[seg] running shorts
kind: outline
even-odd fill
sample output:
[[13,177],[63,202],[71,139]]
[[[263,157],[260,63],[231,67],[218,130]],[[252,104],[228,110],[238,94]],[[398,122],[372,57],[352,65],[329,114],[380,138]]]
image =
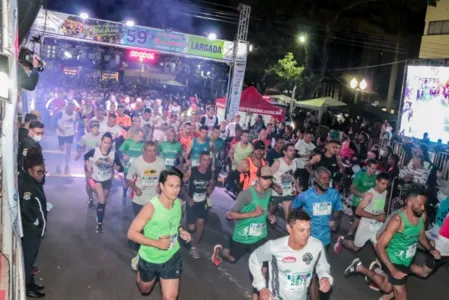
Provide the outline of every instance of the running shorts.
[[161,264],[151,263],[146,261],[140,257],[139,261],[138,268],[140,275],[141,280],[147,283],[153,281],[157,277],[164,279],[176,279],[180,277],[181,269],[181,258],[180,251],[178,251],[166,262]]

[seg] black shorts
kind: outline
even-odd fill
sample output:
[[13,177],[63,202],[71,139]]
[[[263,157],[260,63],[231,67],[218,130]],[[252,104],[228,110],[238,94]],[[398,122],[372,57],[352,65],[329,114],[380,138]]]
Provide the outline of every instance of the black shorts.
[[247,253],[251,253],[259,247],[267,242],[267,241],[266,237],[257,242],[253,244],[246,244],[234,241],[231,237],[229,245],[230,255],[237,261]]
[[147,283],[153,281],[157,277],[164,279],[175,279],[180,278],[181,268],[181,258],[180,251],[177,251],[167,262],[159,264],[153,263],[148,262],[141,258],[139,260],[138,268],[141,280]]
[[192,225],[195,224],[198,219],[200,219],[207,220],[208,214],[207,204],[207,200],[200,202],[195,202],[191,207],[187,202],[185,207],[186,213],[186,220],[188,225]]
[[353,217],[356,219],[361,219],[361,218],[360,216],[356,214],[357,206],[351,206],[352,211],[353,213]]
[[[389,269],[384,265],[383,264],[383,268],[388,276],[388,280],[392,285],[399,286],[405,285],[407,281],[407,276],[399,280],[394,278],[391,273]],[[397,264],[393,264],[394,267],[398,270],[408,275],[412,273],[412,272],[409,265],[409,267],[402,265]]]
[[71,136],[67,136],[63,137],[64,136],[58,136],[58,140],[59,146],[63,146],[65,144],[73,144],[74,137],[72,134]]
[[101,184],[103,189],[108,190],[110,190],[112,186],[112,179],[105,181],[101,182],[103,181],[98,181],[94,179],[93,179],[95,183],[99,183]]

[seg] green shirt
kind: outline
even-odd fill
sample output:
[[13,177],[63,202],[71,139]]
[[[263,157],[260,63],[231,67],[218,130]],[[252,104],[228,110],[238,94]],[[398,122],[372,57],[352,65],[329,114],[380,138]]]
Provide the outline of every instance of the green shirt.
[[171,167],[175,166],[176,162],[176,160],[182,155],[183,149],[182,151],[182,146],[179,142],[175,141],[175,142],[164,141],[159,144],[159,150],[160,156],[164,159],[166,167]]
[[145,245],[141,245],[139,252],[139,256],[144,260],[151,263],[162,264],[168,261],[172,256],[178,252],[180,248],[178,240],[178,231],[181,221],[182,211],[180,199],[175,200],[172,208],[168,209],[164,207],[157,196],[154,196],[150,201],[154,208],[154,212],[152,217],[145,226],[143,230],[144,236],[153,240],[157,240],[161,237],[166,236],[170,236],[171,243],[169,249],[165,250],[161,250],[155,247]]
[[215,164],[216,168],[221,168],[222,166],[222,161],[220,156],[225,147],[225,142],[222,138],[218,137],[215,141],[214,139],[215,157]]
[[132,139],[128,139],[123,142],[123,143],[120,148],[119,151],[129,157],[129,160],[125,161],[122,162],[124,169],[125,173],[127,173],[130,166],[133,160],[143,154],[144,141],[138,142],[136,142]]
[[404,230],[401,232],[396,232],[393,236],[388,245],[386,249],[386,252],[391,262],[394,264],[402,265],[408,267],[410,266],[414,258],[416,251],[420,233],[424,225],[423,219],[421,217],[417,225],[412,225],[402,210],[398,213],[401,218],[404,225]]
[[264,213],[258,217],[242,219],[238,220],[234,229],[232,239],[237,242],[245,244],[254,244],[267,236],[267,212],[272,192],[268,191],[261,198],[255,190],[253,185],[249,189],[242,192],[250,191],[252,198],[252,202],[245,206],[240,210],[240,213],[244,213],[253,212],[258,205],[264,209]]
[[[354,185],[356,190],[363,193],[366,193],[367,191],[375,186],[376,176],[375,174],[374,174],[370,176],[365,172],[367,171],[363,171],[358,173],[357,173],[353,182]],[[352,206],[358,207],[361,201],[360,197],[354,194]]]

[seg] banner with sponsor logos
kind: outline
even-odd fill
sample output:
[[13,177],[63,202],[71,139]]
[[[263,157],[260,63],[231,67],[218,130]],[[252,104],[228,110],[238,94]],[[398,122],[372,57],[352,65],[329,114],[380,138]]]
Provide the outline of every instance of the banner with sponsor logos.
[[[211,41],[204,37],[182,33],[147,27],[139,26],[128,27],[125,24],[95,19],[82,19],[78,16],[52,11],[46,11],[41,9],[32,27],[31,31],[37,34],[41,34],[45,31],[46,36],[65,38],[107,45],[133,47],[195,56],[200,57],[226,61],[232,61],[233,57],[234,41],[215,40]],[[237,61],[246,61],[247,49],[247,43],[239,43],[236,58]]]

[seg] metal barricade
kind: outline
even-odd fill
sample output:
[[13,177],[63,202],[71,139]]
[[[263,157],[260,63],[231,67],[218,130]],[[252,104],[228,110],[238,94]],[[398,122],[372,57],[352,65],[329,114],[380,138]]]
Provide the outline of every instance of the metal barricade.
[[[395,177],[390,184],[390,189],[388,195],[388,202],[386,215],[387,217],[390,215],[393,205],[393,201],[394,197],[395,187],[398,186],[399,178],[400,177]],[[402,192],[401,190],[400,193]]]

